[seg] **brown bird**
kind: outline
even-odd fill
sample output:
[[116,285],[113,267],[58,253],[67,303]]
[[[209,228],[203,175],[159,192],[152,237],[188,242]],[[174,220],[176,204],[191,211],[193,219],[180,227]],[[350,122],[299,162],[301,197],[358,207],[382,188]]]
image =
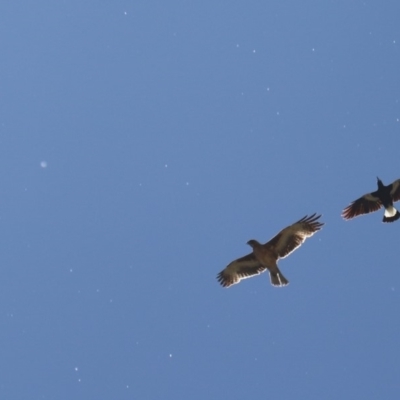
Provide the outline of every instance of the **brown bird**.
[[268,242],[263,245],[255,240],[249,240],[247,243],[253,248],[253,252],[232,262],[223,270],[217,275],[217,279],[223,287],[229,287],[240,282],[243,279],[249,278],[268,270],[270,274],[270,278],[272,286],[286,286],[289,282],[282,274],[277,265],[278,260],[287,256],[297,248],[302,245],[306,238],[310,237],[322,227],[323,223],[316,221],[322,216],[314,214],[309,217],[307,215],[295,223],[285,228]]
[[396,180],[392,184],[385,186],[379,178],[377,178],[378,189],[374,192],[366,194],[353,202],[343,210],[342,217],[347,220],[351,219],[358,216],[376,211],[383,207],[385,210],[383,218],[383,222],[394,222],[400,218],[400,212],[393,206],[393,202],[400,200],[400,179]]

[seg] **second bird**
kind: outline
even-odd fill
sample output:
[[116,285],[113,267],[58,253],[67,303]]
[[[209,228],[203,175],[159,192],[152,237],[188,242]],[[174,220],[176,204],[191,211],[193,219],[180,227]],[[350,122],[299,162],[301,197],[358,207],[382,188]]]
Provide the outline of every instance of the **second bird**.
[[400,212],[393,206],[393,202],[400,200],[400,178],[389,185],[384,185],[381,180],[377,177],[378,190],[364,195],[353,202],[343,210],[342,217],[347,220],[358,216],[376,211],[383,207],[385,210],[383,218],[383,222],[394,222],[400,218]]

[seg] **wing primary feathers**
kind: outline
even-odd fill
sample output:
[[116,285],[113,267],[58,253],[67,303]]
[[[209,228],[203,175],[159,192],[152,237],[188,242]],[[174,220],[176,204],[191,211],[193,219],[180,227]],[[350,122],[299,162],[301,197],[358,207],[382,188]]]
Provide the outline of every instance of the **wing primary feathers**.
[[317,221],[322,215],[318,215],[315,213],[309,216],[305,216],[296,223],[306,223],[310,225],[315,231],[320,230],[324,223]]
[[377,211],[382,207],[382,203],[379,199],[374,197],[370,194],[364,196],[354,201],[344,209],[342,213],[342,217],[347,220],[354,218],[361,215],[366,214]]

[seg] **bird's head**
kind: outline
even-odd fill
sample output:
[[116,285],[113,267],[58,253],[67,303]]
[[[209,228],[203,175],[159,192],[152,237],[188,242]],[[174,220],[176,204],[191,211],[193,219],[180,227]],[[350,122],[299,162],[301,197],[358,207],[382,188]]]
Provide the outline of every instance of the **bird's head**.
[[378,178],[380,177],[377,177],[377,180],[378,188],[380,188],[384,186],[382,181]]
[[257,241],[252,239],[253,240],[250,240],[246,243],[253,248],[260,245],[261,244]]

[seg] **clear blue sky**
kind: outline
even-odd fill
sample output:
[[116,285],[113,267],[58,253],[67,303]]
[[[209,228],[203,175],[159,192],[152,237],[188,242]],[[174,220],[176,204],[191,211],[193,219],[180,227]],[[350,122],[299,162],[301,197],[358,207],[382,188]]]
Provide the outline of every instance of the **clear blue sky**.
[[[400,292],[399,237],[400,223],[381,224],[382,211],[346,222],[340,218],[341,210],[356,198],[376,188],[376,175],[387,184],[399,178],[400,110],[400,6],[397,1],[200,1],[118,1],[4,2],[0,5],[1,94],[0,99],[0,162],[1,170],[0,235],[2,260],[0,271],[0,398],[9,400],[46,399],[240,400],[245,399],[397,399],[400,389]],[[281,289],[271,287],[267,273],[227,289],[220,287],[215,277],[229,262],[249,252],[248,239],[265,242],[284,227],[313,212],[322,213],[325,227],[279,265],[291,284]]]

